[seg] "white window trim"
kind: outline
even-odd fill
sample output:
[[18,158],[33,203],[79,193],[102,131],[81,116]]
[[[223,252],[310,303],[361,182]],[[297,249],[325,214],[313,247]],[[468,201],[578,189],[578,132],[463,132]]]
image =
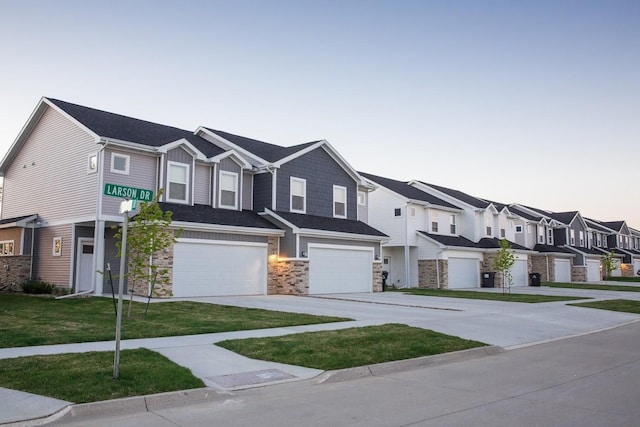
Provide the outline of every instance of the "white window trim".
[[[87,155],[87,173],[90,174],[96,173],[98,170],[98,152],[94,152]],[[93,170],[91,167],[91,163],[92,165],[91,158],[95,157],[95,167]]]
[[[15,241],[13,240],[2,240],[4,241],[0,241],[0,256],[12,256],[16,255],[15,252]],[[4,255],[4,245],[9,243],[12,245],[11,252],[13,253]]]
[[[521,225],[515,225],[515,232],[518,233],[523,233],[523,226]],[[518,232],[518,228],[520,229]]]
[[358,191],[358,205],[361,206],[366,206],[366,192],[362,191]]
[[[52,252],[52,256],[61,256],[62,254],[62,237],[54,237],[53,240]],[[56,242],[60,242],[57,246]]]
[[[347,188],[343,186],[333,185],[333,216],[336,218],[347,218],[348,209],[347,200]],[[345,209],[344,215],[337,215],[336,212],[336,208],[335,210],[336,205],[335,190],[337,189],[342,189],[344,192],[344,211]]]
[[572,228],[570,231],[570,244],[571,246],[575,246],[575,232]]
[[[190,165],[185,163],[176,162],[172,161],[168,161],[167,164],[166,189],[166,201],[171,202],[184,204],[188,203],[190,191]],[[170,171],[172,166],[181,167],[186,169],[185,177],[186,177],[185,199],[175,199],[170,197]]]
[[[239,188],[238,175],[237,173],[228,171],[220,171],[220,177],[218,189],[218,207],[222,209],[226,209],[237,210],[238,208]],[[222,175],[226,175],[233,176],[235,180],[235,195],[234,206],[226,205],[221,204],[222,187],[221,185],[222,181]]]
[[[294,177],[290,177],[290,212],[297,213],[306,213],[306,199],[307,201],[306,192],[306,179]],[[292,190],[294,181],[302,182],[303,188],[303,207],[301,210],[293,208],[293,194]]]
[[[118,153],[112,152],[111,155],[111,159],[110,172],[118,174],[129,175],[130,165],[130,156],[125,154]],[[114,161],[115,157],[121,157],[125,159],[126,159],[125,165],[126,167],[124,171],[114,169]]]

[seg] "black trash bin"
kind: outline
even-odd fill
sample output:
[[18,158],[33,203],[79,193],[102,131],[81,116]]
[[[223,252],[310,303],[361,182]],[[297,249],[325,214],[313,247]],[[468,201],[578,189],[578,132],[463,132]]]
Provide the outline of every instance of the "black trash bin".
[[486,288],[493,288],[494,286],[495,276],[495,272],[485,272],[483,273],[482,274],[482,282],[481,287]]
[[382,290],[385,291],[386,289],[386,282],[388,278],[388,271],[382,271]]
[[541,286],[540,273],[531,273],[529,274],[530,282],[530,286]]

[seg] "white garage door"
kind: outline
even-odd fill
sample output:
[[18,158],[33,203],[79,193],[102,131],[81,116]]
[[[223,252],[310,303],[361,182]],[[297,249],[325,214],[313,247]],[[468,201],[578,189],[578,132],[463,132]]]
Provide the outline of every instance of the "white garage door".
[[633,275],[636,276],[640,276],[640,260],[634,260],[634,268]]
[[266,244],[246,244],[235,242],[191,241],[180,241],[174,245],[173,288],[173,296],[181,297],[240,295],[251,295],[266,294],[267,272],[267,249]]
[[586,260],[587,268],[587,281],[592,282],[601,281],[600,264],[600,260]]
[[555,273],[555,282],[562,282],[566,283],[571,282],[571,271],[570,260],[562,259],[554,259]]
[[309,261],[309,294],[350,293],[373,292],[372,275],[373,251],[369,249],[353,248],[318,247],[310,246],[308,251]]
[[479,269],[479,263],[477,259],[459,258],[453,258],[451,256],[448,260],[448,289],[472,288],[476,288],[480,286]]
[[528,286],[528,269],[527,260],[515,260],[514,264],[511,271],[513,282],[513,286]]

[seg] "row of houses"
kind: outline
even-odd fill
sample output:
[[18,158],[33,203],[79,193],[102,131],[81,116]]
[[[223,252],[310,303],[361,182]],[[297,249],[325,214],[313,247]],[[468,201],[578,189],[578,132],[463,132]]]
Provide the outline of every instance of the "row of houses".
[[[156,296],[191,296],[363,292],[382,291],[383,273],[390,285],[453,288],[480,286],[482,274],[489,272],[501,237],[510,241],[518,259],[513,270],[516,285],[527,285],[529,272],[541,272],[544,281],[599,281],[602,255],[612,250],[621,261],[617,275],[632,275],[640,269],[640,233],[622,222],[604,222],[583,218],[578,212],[556,213],[516,204],[501,204],[421,181],[402,182],[355,170],[325,139],[287,148],[205,127],[189,131],[43,97],[0,164],[0,173],[4,180],[0,226],[1,288],[12,287],[30,278],[50,282],[76,293],[104,294],[113,290],[107,271],[120,271],[114,230],[123,220],[113,189],[127,187],[155,192],[163,188],[160,207],[173,213],[172,227],[183,230],[175,244],[153,260],[169,268],[169,282],[154,290]],[[145,285],[136,284],[135,293],[146,295],[150,290]]]

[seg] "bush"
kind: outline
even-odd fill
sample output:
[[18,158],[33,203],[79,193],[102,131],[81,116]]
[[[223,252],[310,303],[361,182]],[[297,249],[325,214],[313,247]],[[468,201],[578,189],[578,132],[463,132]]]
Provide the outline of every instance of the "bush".
[[56,292],[56,288],[54,284],[45,282],[31,280],[22,284],[21,287],[24,293],[29,294],[53,294]]

